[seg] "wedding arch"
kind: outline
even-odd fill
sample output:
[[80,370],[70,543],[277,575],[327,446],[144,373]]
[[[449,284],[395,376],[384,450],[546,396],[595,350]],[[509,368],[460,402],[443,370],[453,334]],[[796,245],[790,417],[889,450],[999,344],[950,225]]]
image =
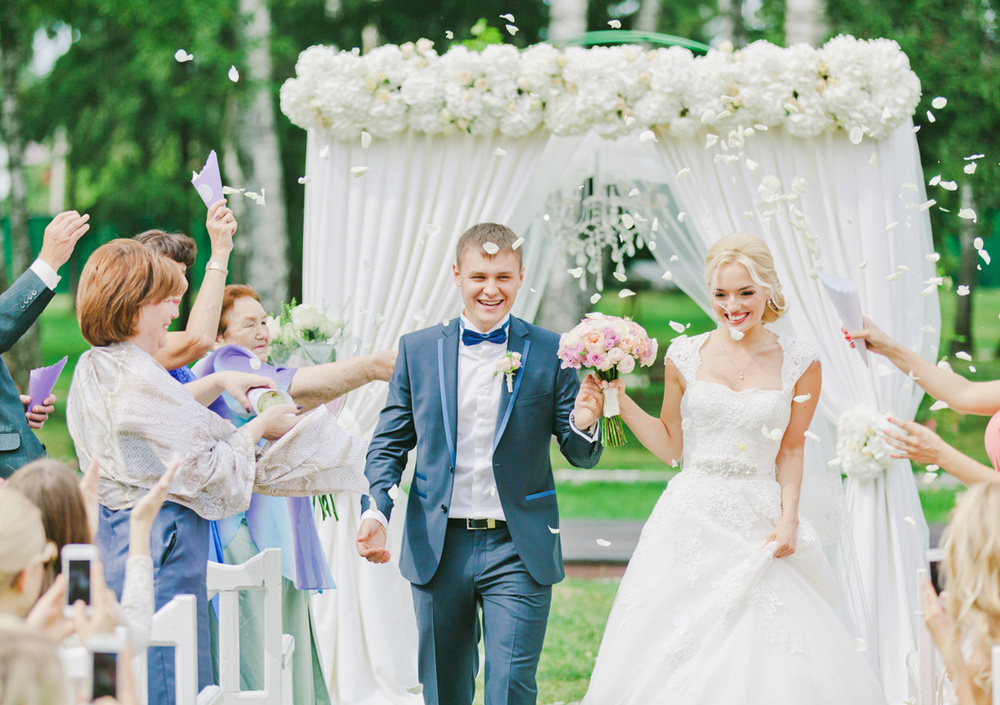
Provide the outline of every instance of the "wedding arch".
[[[525,235],[526,282],[514,312],[530,320],[537,310],[557,242],[550,210],[553,192],[572,193],[586,178],[597,184],[626,183],[638,197],[636,210],[621,209],[640,246],[645,245],[677,285],[708,311],[709,301],[700,279],[704,255],[712,241],[735,230],[751,231],[769,242],[791,308],[782,325],[821,352],[825,385],[806,460],[816,471],[803,487],[804,501],[841,495],[840,468],[826,466],[836,456],[837,421],[845,411],[859,406],[912,419],[923,393],[903,375],[873,360],[869,366],[841,340],[839,319],[817,278],[818,271],[848,277],[857,285],[863,309],[894,337],[927,358],[937,353],[939,314],[929,215],[912,118],[920,96],[920,83],[895,42],[840,36],[818,49],[802,45],[784,49],[760,41],[738,51],[711,51],[701,58],[680,47],[649,49],[633,46],[575,48],[490,46],[479,53],[455,46],[439,56],[429,41],[377,48],[364,56],[319,46],[305,50],[281,93],[281,110],[308,133],[303,278],[304,300],[346,310],[357,351],[392,347],[401,335],[455,316],[460,300],[449,276],[454,247],[460,233],[474,222],[498,221]],[[909,462],[896,460],[873,478],[847,477],[845,504],[826,502],[818,527],[831,544],[847,514],[853,528],[862,585],[856,604],[866,604],[870,621],[867,649],[881,674],[890,703],[908,698],[906,655],[915,648],[917,598],[914,571],[924,564],[928,534]],[[385,387],[356,391],[347,399],[340,419],[363,435],[371,434],[385,395]],[[340,526],[325,525],[336,570],[357,571],[352,537]]]

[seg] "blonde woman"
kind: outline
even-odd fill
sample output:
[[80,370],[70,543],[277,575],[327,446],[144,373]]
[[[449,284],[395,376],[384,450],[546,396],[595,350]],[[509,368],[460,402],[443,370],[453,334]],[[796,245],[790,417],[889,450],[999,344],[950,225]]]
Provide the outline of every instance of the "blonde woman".
[[973,486],[962,496],[944,536],[944,557],[942,564],[946,590],[939,599],[931,582],[925,581],[922,590],[925,620],[950,675],[956,702],[960,705],[988,705],[991,701],[990,647],[1000,644],[1000,484],[984,483]]
[[660,417],[650,416],[624,393],[621,399],[622,417],[645,447],[667,464],[682,464],[652,512],[623,579],[611,613],[584,705],[620,705],[733,703],[880,705],[885,702],[880,683],[833,609],[833,574],[814,531],[798,514],[804,439],[820,395],[821,367],[812,350],[795,339],[775,334],[763,325],[783,316],[786,306],[770,253],[762,239],[740,232],[717,241],[707,253],[704,278],[719,327],[710,333],[675,340],[667,351],[664,397]]

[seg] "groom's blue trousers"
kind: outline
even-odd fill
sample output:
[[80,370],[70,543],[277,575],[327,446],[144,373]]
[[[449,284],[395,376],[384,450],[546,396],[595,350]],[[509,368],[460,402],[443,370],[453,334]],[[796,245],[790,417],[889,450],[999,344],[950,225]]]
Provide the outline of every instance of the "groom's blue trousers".
[[485,642],[485,705],[534,705],[537,699],[536,670],[543,643],[551,599],[551,586],[538,584],[527,571],[506,528],[468,530],[456,520],[449,520],[440,566],[430,582],[412,587],[419,634],[419,673],[426,705],[471,705],[479,666],[478,640],[481,634]]

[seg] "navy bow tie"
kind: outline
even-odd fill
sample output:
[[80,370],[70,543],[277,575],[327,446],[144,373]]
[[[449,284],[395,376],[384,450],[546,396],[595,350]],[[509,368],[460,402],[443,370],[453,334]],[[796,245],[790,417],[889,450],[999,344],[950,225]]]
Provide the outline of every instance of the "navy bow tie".
[[506,325],[489,333],[485,334],[465,328],[462,332],[462,341],[464,345],[469,346],[477,345],[485,341],[497,344],[505,343],[507,339]]

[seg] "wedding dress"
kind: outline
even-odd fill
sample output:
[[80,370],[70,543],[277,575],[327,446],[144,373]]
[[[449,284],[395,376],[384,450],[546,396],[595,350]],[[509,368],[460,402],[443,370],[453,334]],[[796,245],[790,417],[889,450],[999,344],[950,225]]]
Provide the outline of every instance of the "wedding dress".
[[764,541],[781,516],[780,488],[775,478],[775,460],[790,414],[796,381],[816,357],[803,342],[779,336],[783,354],[780,389],[737,390],[698,378],[702,348],[709,334],[674,341],[667,354],[684,378],[686,389],[681,401],[683,448],[682,471],[670,481],[650,516],[616,595],[584,705],[822,705],[885,704],[882,688],[863,655],[864,643],[850,635],[832,607],[836,597],[834,576],[811,525],[800,520],[795,554],[774,559],[775,544]]

